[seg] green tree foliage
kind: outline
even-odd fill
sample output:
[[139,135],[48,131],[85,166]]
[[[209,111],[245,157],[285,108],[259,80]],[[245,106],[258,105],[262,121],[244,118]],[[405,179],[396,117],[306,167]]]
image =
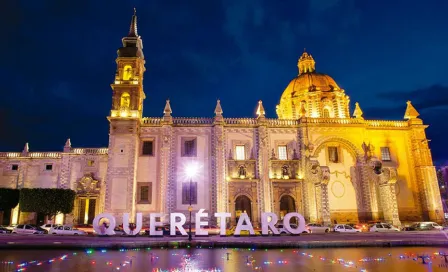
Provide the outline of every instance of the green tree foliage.
[[60,213],[66,214],[71,213],[74,207],[74,203],[76,192],[70,189],[57,189],[39,188],[29,189],[25,188],[20,190],[20,209],[25,212],[34,212],[41,213],[48,216],[52,217]]
[[19,195],[20,191],[18,189],[0,188],[0,211],[3,211],[11,209],[15,207],[16,207],[19,202]]

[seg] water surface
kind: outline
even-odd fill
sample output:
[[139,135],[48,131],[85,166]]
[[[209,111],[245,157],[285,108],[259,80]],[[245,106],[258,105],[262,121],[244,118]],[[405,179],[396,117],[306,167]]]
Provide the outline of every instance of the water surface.
[[[326,249],[281,249],[264,250],[242,249],[206,249],[202,248],[180,249],[146,249],[124,250],[88,250],[84,251],[62,250],[0,250],[0,271],[43,271],[47,272],[72,271],[100,272],[107,271],[152,271],[156,272],[175,271],[202,271],[206,272],[229,271],[273,271],[277,272],[290,271],[405,271],[411,272],[426,271],[443,271],[448,272],[448,265],[442,255],[448,253],[448,249],[426,247],[422,248],[348,248]],[[428,256],[425,260],[426,264],[422,264],[421,256]]]

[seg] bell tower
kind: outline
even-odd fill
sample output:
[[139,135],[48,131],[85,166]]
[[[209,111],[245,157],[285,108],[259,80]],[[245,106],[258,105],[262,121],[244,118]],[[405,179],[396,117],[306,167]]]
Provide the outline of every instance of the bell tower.
[[122,47],[118,49],[116,62],[117,66],[114,82],[111,86],[113,91],[112,102],[112,109],[110,115],[111,118],[142,118],[143,102],[145,98],[145,94],[143,90],[143,75],[145,71],[145,63],[143,51],[143,44],[141,38],[138,34],[137,27],[137,20],[136,11],[134,8],[134,14],[132,18],[128,35],[122,38]]
[[110,123],[108,158],[108,165],[106,177],[106,193],[104,210],[108,213],[113,214],[117,220],[117,224],[121,224],[122,216],[123,213],[131,213],[131,219],[135,215],[136,203],[137,171],[137,165],[140,147],[140,140],[139,133],[145,94],[143,90],[143,75],[145,71],[145,64],[142,41],[137,31],[137,18],[135,8],[128,35],[122,38],[122,47],[118,48],[116,61],[117,67],[113,84],[111,84],[112,91],[112,107],[108,119]]

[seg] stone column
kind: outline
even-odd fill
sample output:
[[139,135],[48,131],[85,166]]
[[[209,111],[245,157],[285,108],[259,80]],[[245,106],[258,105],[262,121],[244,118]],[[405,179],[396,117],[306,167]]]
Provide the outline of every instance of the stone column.
[[396,182],[397,172],[396,168],[383,167],[382,172],[379,176],[379,186],[380,200],[382,204],[383,214],[385,221],[392,224],[396,226],[401,226],[401,221],[400,223],[399,217],[397,201],[394,187]]

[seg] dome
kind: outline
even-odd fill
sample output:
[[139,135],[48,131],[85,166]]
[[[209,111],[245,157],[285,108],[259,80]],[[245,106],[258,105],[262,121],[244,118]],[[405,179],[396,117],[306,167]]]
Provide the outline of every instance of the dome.
[[300,118],[303,114],[307,117],[328,118],[338,117],[339,118],[345,118],[349,117],[348,108],[349,99],[344,90],[340,88],[333,78],[326,74],[316,72],[315,67],[315,62],[312,56],[305,51],[298,60],[299,75],[290,82],[282,94],[279,105],[277,105],[277,114],[280,119],[295,119]]
[[314,72],[310,72],[301,74],[292,80],[289,84],[285,90],[284,94],[290,95],[297,92],[318,91],[323,91],[325,92],[339,90],[339,87],[333,78],[325,74]]

